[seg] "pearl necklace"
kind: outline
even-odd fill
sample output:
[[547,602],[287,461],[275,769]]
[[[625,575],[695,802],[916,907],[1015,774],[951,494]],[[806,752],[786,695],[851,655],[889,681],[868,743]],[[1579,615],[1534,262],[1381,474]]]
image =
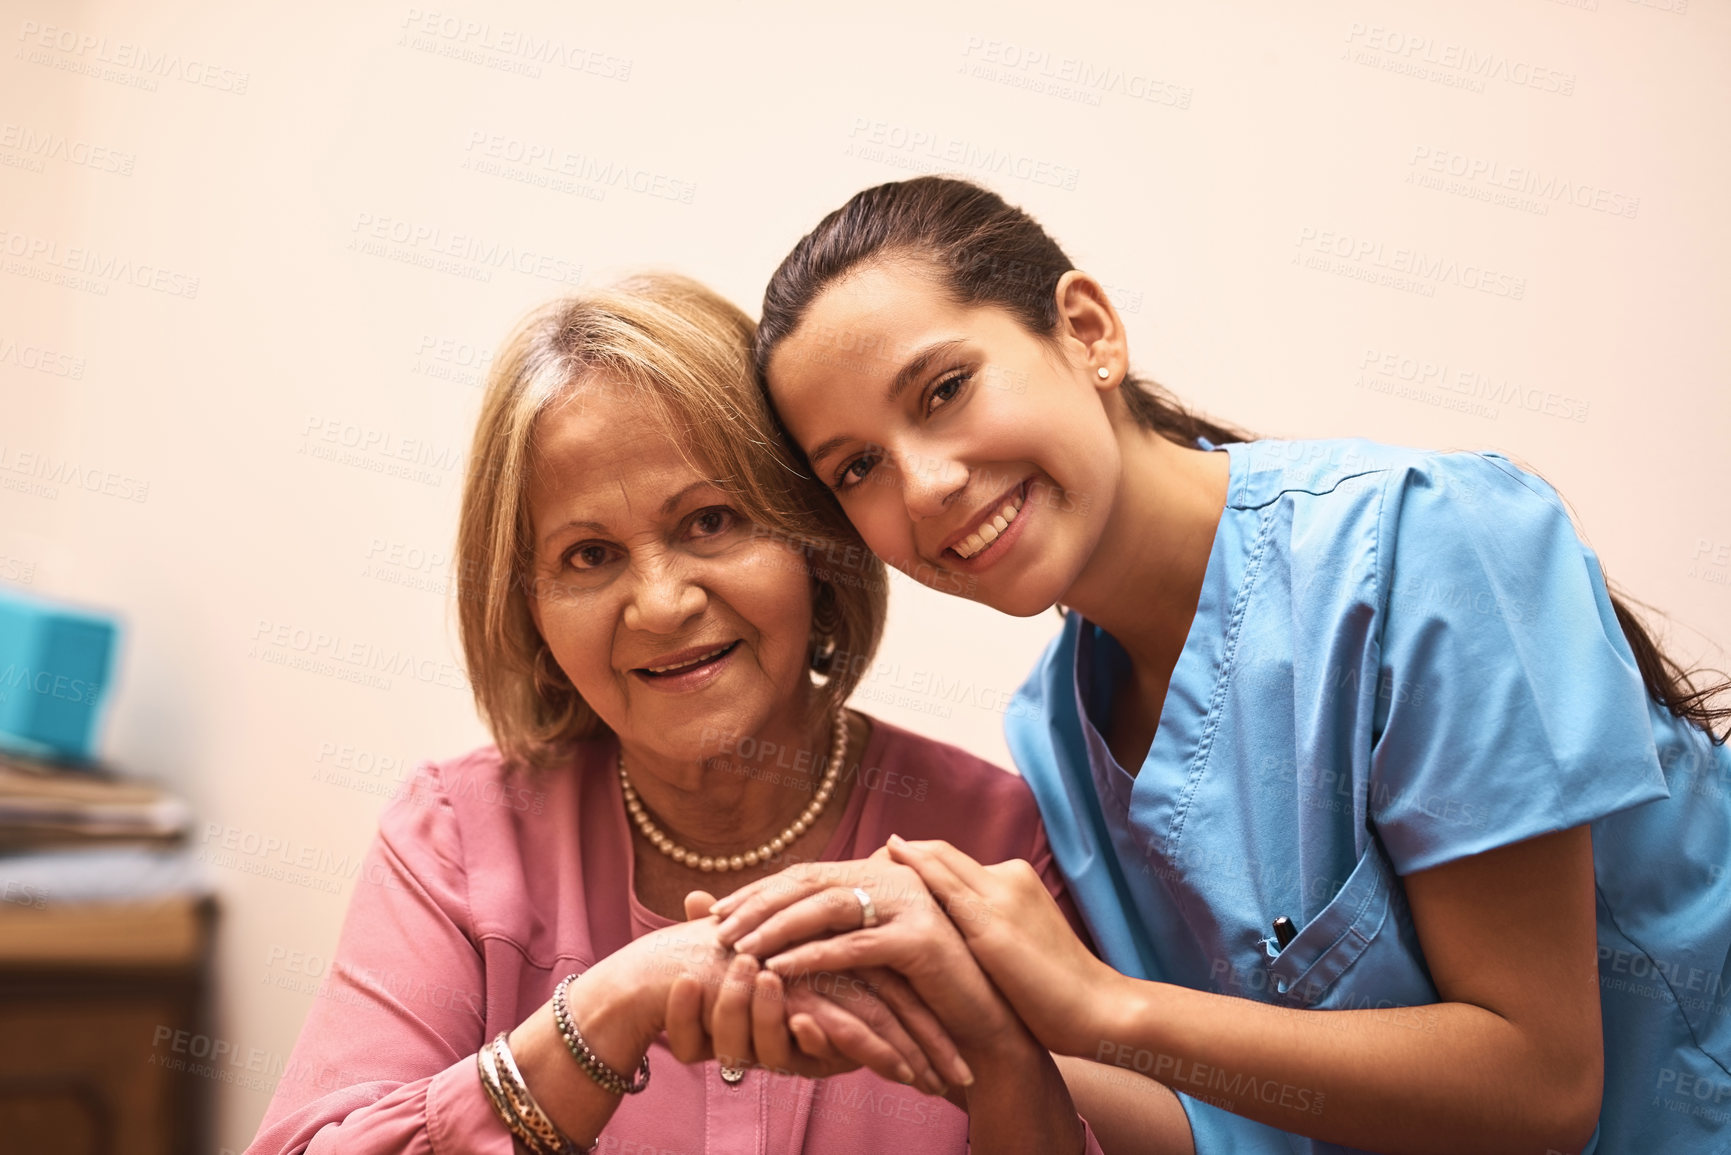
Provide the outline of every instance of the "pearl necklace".
[[776,837],[752,850],[731,856],[700,855],[681,846],[655,825],[631,783],[625,767],[622,746],[618,756],[618,771],[625,805],[639,832],[663,854],[684,865],[708,872],[739,870],[770,860],[805,833],[821,814],[833,793],[845,759],[848,737],[844,711],[838,709],[834,717],[831,757],[810,803],[799,816]]

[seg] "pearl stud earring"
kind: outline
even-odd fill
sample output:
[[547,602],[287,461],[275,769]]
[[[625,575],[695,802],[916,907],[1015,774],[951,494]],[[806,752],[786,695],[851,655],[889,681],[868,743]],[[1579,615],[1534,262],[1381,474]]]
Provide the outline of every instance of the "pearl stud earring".
[[1108,380],[1110,376],[1110,372],[1108,368],[1104,367],[1099,367],[1097,370],[1097,374],[1100,380]]

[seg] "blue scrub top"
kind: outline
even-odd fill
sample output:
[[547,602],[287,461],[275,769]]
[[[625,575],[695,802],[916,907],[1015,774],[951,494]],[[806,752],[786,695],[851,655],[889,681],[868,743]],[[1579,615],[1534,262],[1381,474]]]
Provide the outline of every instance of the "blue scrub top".
[[[1353,440],[1229,444],[1230,484],[1197,609],[1145,761],[1134,777],[1115,763],[1102,738],[1115,684],[1130,668],[1126,652],[1105,632],[1073,612],[1007,711],[1009,746],[1037,798],[1058,863],[1103,957],[1124,974],[1280,1005],[1319,1009],[1380,1008],[1420,1031],[1428,1020],[1404,1008],[1438,1001],[1406,904],[1400,876],[1549,832],[1592,824],[1606,1076],[1599,1130],[1587,1152],[1699,1152],[1731,1150],[1731,752],[1650,700],[1609,601],[1597,556],[1579,540],[1554,489],[1495,454],[1433,454]],[[1198,1153],[1340,1152],[1220,1109],[1253,1096],[1320,1112],[1313,1095],[1203,1067],[1164,1071],[1187,1111]],[[1278,915],[1292,919],[1298,935],[1279,950],[1270,927]]]

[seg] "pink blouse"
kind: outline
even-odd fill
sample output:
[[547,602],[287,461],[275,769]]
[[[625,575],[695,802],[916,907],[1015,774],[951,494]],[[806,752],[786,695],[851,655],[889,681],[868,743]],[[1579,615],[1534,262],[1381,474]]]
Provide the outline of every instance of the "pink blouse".
[[[419,770],[410,790],[387,807],[357,883],[328,980],[318,995],[248,1155],[308,1152],[512,1155],[513,1143],[478,1084],[475,1055],[485,1040],[514,1027],[546,1001],[560,978],[671,922],[642,906],[635,896],[632,843],[614,765],[616,742],[611,737],[583,744],[571,769],[531,778],[506,775],[492,746]],[[737,1087],[722,1082],[716,1062],[684,1066],[659,1041],[650,1049],[651,1084],[641,1095],[626,1097],[603,1131],[595,1150],[620,1155],[901,1155],[967,1152],[967,1115],[951,1104],[861,1070],[819,1081],[752,1070]],[[1027,857],[1078,924],[1061,886],[1031,793],[1020,778],[957,749],[874,719],[843,819],[821,856],[825,860],[863,859],[895,832],[908,839],[945,838],[985,863]],[[793,767],[764,762],[764,775],[791,774]],[[1100,1151],[1090,1132],[1086,1150]]]

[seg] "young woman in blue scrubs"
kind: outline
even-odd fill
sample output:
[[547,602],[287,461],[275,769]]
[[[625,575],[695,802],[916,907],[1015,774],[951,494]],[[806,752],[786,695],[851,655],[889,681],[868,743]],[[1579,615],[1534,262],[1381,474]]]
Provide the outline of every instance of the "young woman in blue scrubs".
[[[891,852],[949,905],[983,965],[1046,1047],[1121,1071],[1076,1095],[1137,1151],[1731,1151],[1731,752],[1711,731],[1727,715],[1665,658],[1615,598],[1550,486],[1495,454],[1427,453],[1354,440],[1264,441],[1195,417],[1130,369],[1124,326],[1104,291],[1021,211],[967,182],[924,178],[862,191],[799,243],[766,290],[758,361],[785,427],[875,553],[928,584],[1024,617],[1062,604],[1066,623],[1009,710],[1008,736],[1101,958],[1076,938],[1026,863],[983,866],[945,844],[892,844]],[[860,925],[851,879],[827,879],[800,893],[741,892],[723,905],[727,935],[780,970],[894,959],[897,902],[879,898],[876,927],[813,939]]]

